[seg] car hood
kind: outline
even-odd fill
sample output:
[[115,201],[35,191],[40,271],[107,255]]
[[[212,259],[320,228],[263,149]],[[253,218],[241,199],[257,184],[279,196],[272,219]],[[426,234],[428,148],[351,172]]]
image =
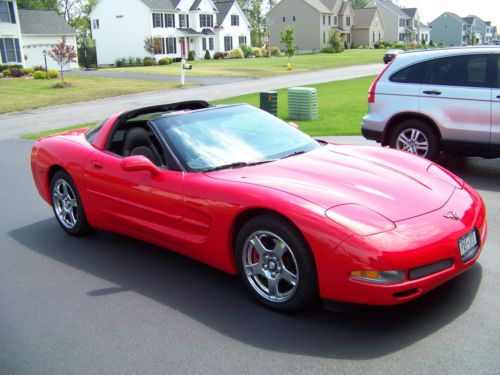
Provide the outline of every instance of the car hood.
[[329,145],[320,149],[300,155],[265,164],[249,167],[207,173],[209,177],[262,186],[278,190],[301,197],[326,209],[339,205],[350,203],[356,203],[375,211],[393,221],[398,221],[421,215],[441,208],[448,200],[456,187],[449,181],[432,175],[427,171],[431,164],[428,160],[399,151],[373,147],[361,146]]

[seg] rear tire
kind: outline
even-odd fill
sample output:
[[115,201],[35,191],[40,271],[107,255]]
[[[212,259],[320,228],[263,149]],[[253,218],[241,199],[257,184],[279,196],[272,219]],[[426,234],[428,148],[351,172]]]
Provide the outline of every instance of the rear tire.
[[389,145],[393,148],[409,152],[413,154],[421,156],[435,162],[440,152],[439,138],[434,129],[425,121],[417,119],[409,119],[401,122],[395,126],[391,133]]
[[91,231],[92,229],[87,220],[84,210],[83,205],[76,187],[72,179],[67,172],[61,170],[55,173],[51,180],[50,188],[53,211],[58,222],[65,231],[71,235],[78,236],[83,235]]
[[292,312],[305,308],[318,297],[318,287],[316,267],[311,251],[307,243],[299,231],[285,219],[277,215],[266,214],[257,216],[244,224],[237,236],[235,244],[235,259],[241,279],[251,293],[259,302],[267,307],[280,312]]

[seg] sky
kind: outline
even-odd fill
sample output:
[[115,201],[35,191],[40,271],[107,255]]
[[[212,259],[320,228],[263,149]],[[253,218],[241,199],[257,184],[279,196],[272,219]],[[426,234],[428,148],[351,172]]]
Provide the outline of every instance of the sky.
[[500,0],[397,0],[396,3],[408,8],[418,8],[421,20],[425,23],[429,23],[444,12],[449,11],[456,13],[461,17],[464,17],[472,14],[477,16],[485,21],[491,21],[492,24],[500,28]]

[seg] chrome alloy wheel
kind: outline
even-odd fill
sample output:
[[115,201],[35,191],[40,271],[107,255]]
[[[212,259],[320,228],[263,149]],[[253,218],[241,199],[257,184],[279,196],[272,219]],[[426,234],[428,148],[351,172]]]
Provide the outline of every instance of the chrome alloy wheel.
[[298,264],[291,248],[287,245],[285,241],[275,234],[268,231],[258,231],[251,234],[245,242],[242,254],[245,273],[250,284],[257,293],[265,299],[272,302],[284,302],[292,298],[298,287],[299,277]]
[[426,135],[422,131],[418,129],[412,128],[408,128],[401,132],[398,136],[396,142],[396,148],[400,150],[406,151],[417,155],[425,157],[427,155],[429,148],[429,142]]
[[72,229],[76,226],[78,218],[78,204],[76,196],[73,190],[66,180],[62,179],[58,179],[53,186],[52,197],[54,209],[58,219],[61,224],[68,229]]

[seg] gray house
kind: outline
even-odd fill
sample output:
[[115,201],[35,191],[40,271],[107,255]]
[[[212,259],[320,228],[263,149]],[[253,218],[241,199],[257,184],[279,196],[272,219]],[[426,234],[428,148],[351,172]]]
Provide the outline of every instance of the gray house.
[[281,48],[285,47],[280,41],[280,33],[290,26],[295,29],[296,44],[299,53],[318,52],[323,48],[328,46],[328,40],[332,29],[337,30],[341,35],[343,41],[351,46],[352,41],[351,30],[353,19],[353,9],[347,1],[343,0],[283,0],[269,11],[266,18],[269,35],[269,42],[272,46],[277,45]]
[[476,16],[470,16],[462,18],[451,12],[445,12],[430,23],[431,29],[431,37],[434,42],[438,44],[456,46],[472,44],[483,44],[493,40],[493,27],[491,26],[491,22],[486,22]]
[[357,46],[366,46],[373,47],[375,43],[379,42],[384,39],[384,28],[383,23],[377,8],[362,8],[358,9],[354,9],[354,23],[351,31],[353,44]]
[[376,7],[383,22],[385,39],[392,42],[396,42],[398,41],[410,44],[411,36],[414,31],[409,25],[410,17],[400,7],[389,0],[373,0],[368,3],[365,8],[371,8]]

